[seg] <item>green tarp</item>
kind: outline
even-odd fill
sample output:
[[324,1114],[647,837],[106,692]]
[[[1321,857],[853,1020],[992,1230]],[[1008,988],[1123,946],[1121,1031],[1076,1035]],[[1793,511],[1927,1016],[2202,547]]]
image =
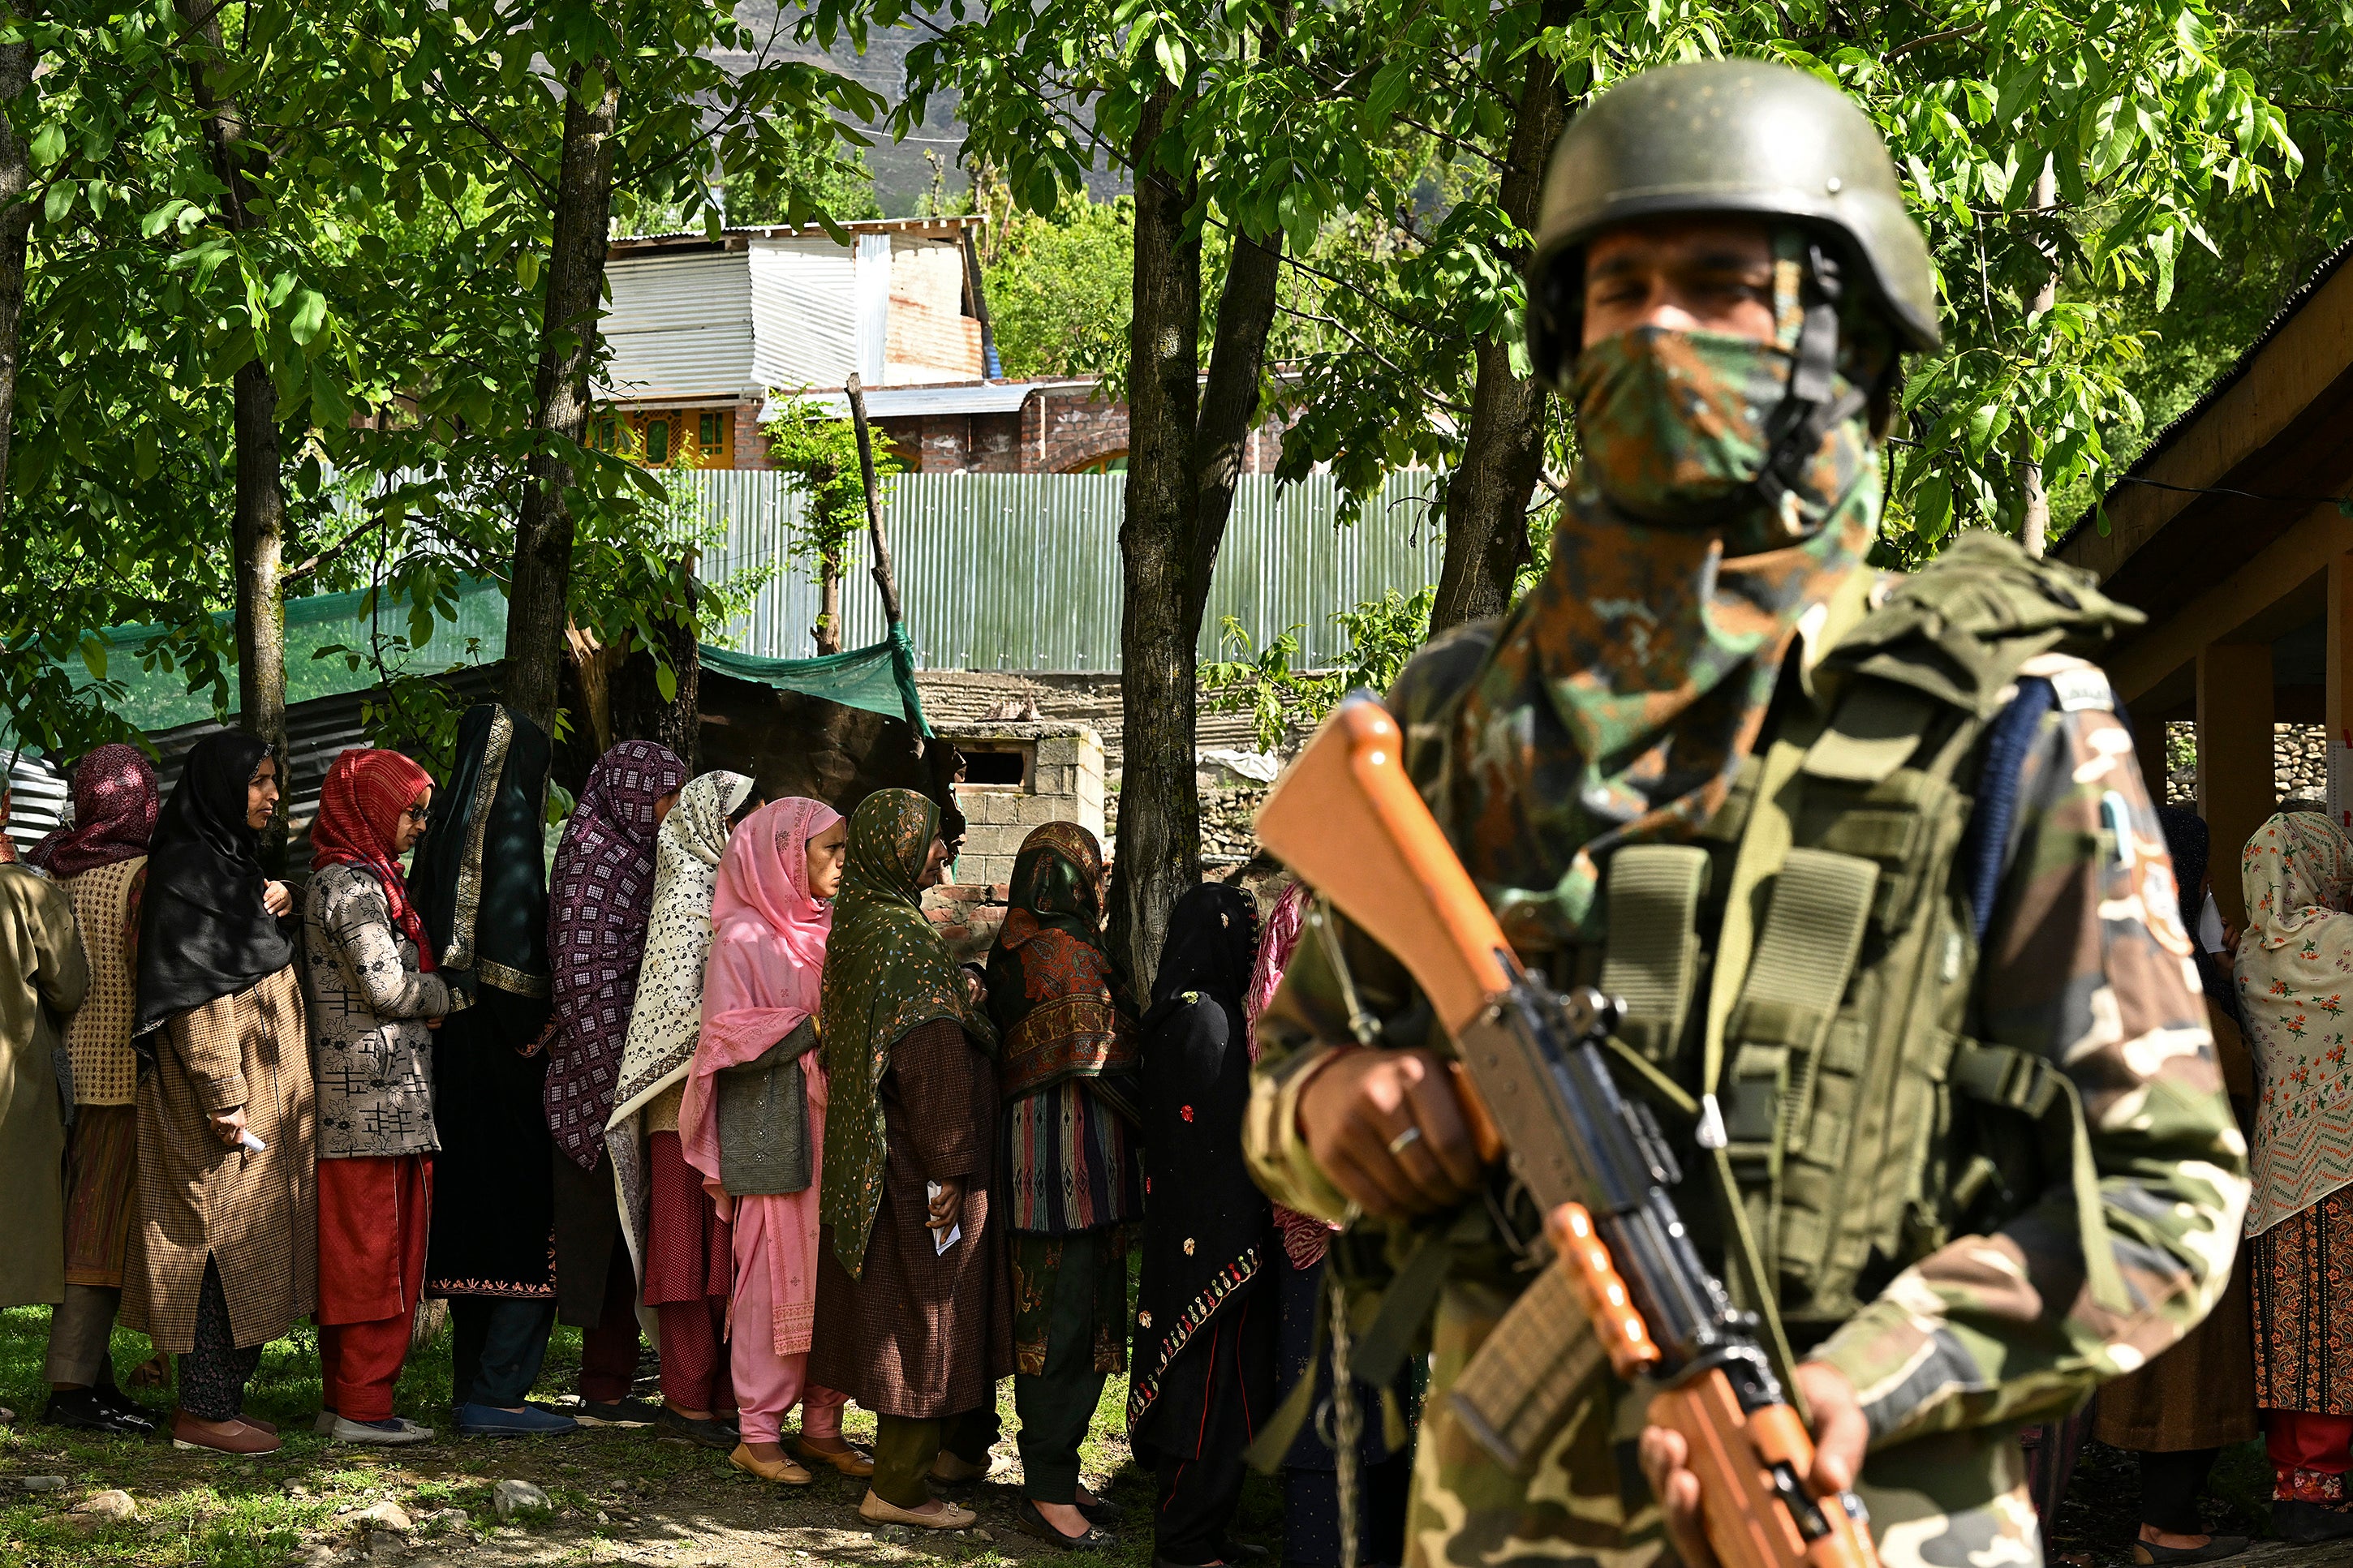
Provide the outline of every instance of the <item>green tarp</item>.
[[[902,624],[879,644],[830,656],[797,660],[773,659],[703,646],[699,649],[702,666],[723,675],[799,692],[909,722],[926,737],[932,735],[913,684],[913,646]],[[364,658],[355,670],[342,654],[311,657],[325,647],[368,649],[373,630],[403,637],[411,630],[410,605],[385,594],[371,605],[365,590],[287,600],[285,605],[287,700],[291,702],[364,689],[378,684],[374,661]],[[209,689],[191,695],[184,671],[140,668],[136,650],[164,627],[125,625],[100,633],[114,657],[110,672],[124,684],[124,696],[112,705],[123,719],[150,732],[213,717]],[[443,669],[452,663],[492,664],[503,656],[506,603],[495,582],[468,578],[459,588],[456,622],[430,617],[427,643],[394,662],[419,674]]]
[[884,642],[838,654],[797,660],[766,658],[706,646],[699,647],[702,668],[726,676],[800,693],[909,722],[923,737],[934,733],[923,713],[913,678],[913,647],[902,624],[891,627]]

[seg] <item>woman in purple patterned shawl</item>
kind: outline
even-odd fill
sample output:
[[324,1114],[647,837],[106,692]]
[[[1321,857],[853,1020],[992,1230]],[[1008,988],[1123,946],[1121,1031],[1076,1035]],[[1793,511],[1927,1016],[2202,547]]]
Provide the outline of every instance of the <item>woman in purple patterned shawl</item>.
[[144,856],[158,823],[160,800],[156,773],[145,755],[131,744],[117,742],[100,746],[83,757],[71,772],[70,790],[75,817],[73,826],[58,828],[32,846],[25,858],[62,882],[100,866]]
[[603,1140],[620,1072],[648,931],[656,867],[656,830],[675,802],[688,771],[675,752],[655,742],[630,740],[615,745],[593,767],[556,850],[551,879],[548,938],[554,1013],[543,1103],[554,1142],[557,1309],[559,1321],[586,1330],[580,1385],[586,1423],[650,1422],[655,1412],[628,1397],[638,1358],[637,1279],[620,1233]]

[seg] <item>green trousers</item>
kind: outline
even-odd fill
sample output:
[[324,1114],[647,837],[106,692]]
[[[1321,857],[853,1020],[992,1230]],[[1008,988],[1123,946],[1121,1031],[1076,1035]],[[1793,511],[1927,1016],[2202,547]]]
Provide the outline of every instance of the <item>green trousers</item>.
[[[1080,1450],[1103,1394],[1107,1374],[1097,1369],[1099,1252],[1109,1248],[1113,1237],[1104,1229],[1060,1236],[1060,1262],[1047,1281],[1024,1279],[1023,1291],[1037,1290],[1047,1320],[1046,1349],[1042,1373],[1017,1373],[1014,1383],[1016,1410],[1020,1423],[1018,1442],[1024,1471],[1023,1496],[1035,1502],[1075,1504],[1081,1468]],[[1029,1237],[1017,1235],[1017,1248]]]
[[874,1451],[875,1471],[870,1483],[877,1497],[900,1508],[917,1509],[931,1499],[926,1478],[943,1448],[969,1463],[984,1465],[999,1432],[997,1411],[991,1406],[947,1418],[928,1420],[878,1415]]

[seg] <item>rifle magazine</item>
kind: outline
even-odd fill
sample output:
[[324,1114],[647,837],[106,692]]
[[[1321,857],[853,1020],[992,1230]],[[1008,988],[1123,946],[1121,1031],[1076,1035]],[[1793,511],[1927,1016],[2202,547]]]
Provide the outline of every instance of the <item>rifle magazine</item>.
[[1608,1370],[1607,1355],[1593,1330],[1577,1286],[1557,1264],[1542,1269],[1493,1330],[1458,1379],[1450,1395],[1455,1413],[1477,1441],[1514,1475],[1529,1475],[1579,1402]]

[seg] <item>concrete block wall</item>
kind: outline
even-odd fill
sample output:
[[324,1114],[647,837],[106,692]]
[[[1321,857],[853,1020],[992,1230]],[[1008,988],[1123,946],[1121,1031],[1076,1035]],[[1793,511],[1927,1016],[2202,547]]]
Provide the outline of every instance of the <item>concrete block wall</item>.
[[1104,838],[1105,773],[1102,739],[1091,725],[1069,721],[970,721],[936,722],[940,734],[953,742],[1028,742],[1034,750],[1027,783],[1021,786],[960,786],[956,800],[968,823],[966,837],[954,870],[955,884],[926,894],[925,910],[960,956],[985,952],[1005,913],[1006,889],[1021,844],[1035,827],[1054,821],[1073,821]]

